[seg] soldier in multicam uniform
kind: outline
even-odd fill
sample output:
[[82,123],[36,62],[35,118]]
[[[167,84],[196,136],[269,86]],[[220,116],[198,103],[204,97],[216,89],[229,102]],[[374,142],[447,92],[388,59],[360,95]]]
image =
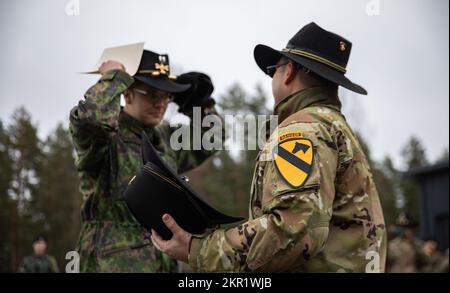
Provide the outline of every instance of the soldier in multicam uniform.
[[415,231],[419,225],[411,221],[411,219],[407,213],[402,212],[396,219],[396,225],[391,230],[394,237],[389,241],[387,249],[387,258],[386,271],[389,273],[415,273],[448,272],[448,258],[441,254],[437,249],[437,241],[432,237],[427,237],[423,240],[415,237]]
[[422,257],[420,252],[422,244],[415,236],[414,229],[416,229],[417,225],[411,221],[411,219],[408,214],[401,212],[397,218],[395,226],[391,230],[393,238],[389,240],[387,247],[387,257],[386,272],[391,273],[413,273],[418,272]]
[[256,166],[251,190],[250,217],[248,221],[236,227],[216,230],[202,235],[192,235],[181,228],[170,215],[165,214],[162,219],[175,235],[167,242],[154,232],[151,238],[157,248],[175,258],[189,263],[195,270],[213,272],[231,271],[282,272],[384,272],[386,252],[385,224],[379,198],[368,162],[359,142],[341,112],[341,105],[337,93],[338,85],[362,94],[367,94],[364,89],[348,80],[344,75],[351,48],[350,42],[311,23],[300,30],[290,41],[282,52],[259,44],[255,49],[255,59],[260,68],[273,77],[272,86],[275,102],[275,113],[281,122],[260,153]]
[[[181,105],[185,115],[192,116],[192,106],[201,106],[204,114],[216,114],[213,100],[209,95],[199,97],[195,91],[198,87],[205,89],[211,94],[213,87],[210,79],[205,74],[198,78],[199,73],[190,73],[183,75],[184,83],[175,81],[170,72],[168,56],[144,50],[138,71],[134,76],[130,76],[121,63],[111,60],[103,63],[99,69],[103,77],[85,93],[85,99],[70,111],[70,129],[77,154],[76,164],[81,180],[80,188],[84,198],[82,209],[82,225],[78,245],[80,256],[80,272],[176,272],[178,267],[176,262],[154,248],[146,231],[142,228],[131,214],[123,200],[123,192],[131,178],[142,167],[141,150],[141,134],[144,130],[165,161],[181,173],[198,165],[214,153],[204,150],[190,151],[184,150],[174,151],[169,145],[172,128],[166,123],[160,123],[173,94],[177,94],[176,102]],[[120,107],[120,98],[123,93],[125,100],[125,108]]]
[[25,257],[22,261],[17,271],[17,272],[22,273],[58,273],[59,269],[56,260],[53,256],[46,254],[47,242],[44,236],[39,236],[34,239],[32,246],[33,248],[33,254]]
[[419,252],[419,271],[425,273],[448,273],[448,266],[449,262],[448,255],[448,249],[445,255],[437,250],[438,244],[436,240],[432,237],[428,237],[422,241],[421,246]]

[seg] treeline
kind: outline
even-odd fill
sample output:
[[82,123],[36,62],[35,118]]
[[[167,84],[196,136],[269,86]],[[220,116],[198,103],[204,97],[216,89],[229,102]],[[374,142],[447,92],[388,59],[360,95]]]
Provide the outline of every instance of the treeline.
[[80,208],[82,201],[78,188],[78,178],[74,165],[74,152],[68,131],[61,123],[44,141],[40,140],[37,134],[37,128],[26,109],[21,107],[14,112],[7,126],[0,122],[0,272],[10,272],[16,270],[23,256],[32,253],[32,241],[38,234],[44,234],[49,240],[49,253],[57,258],[61,268],[64,268],[64,259],[67,251],[72,250],[75,246],[80,224]]
[[[32,252],[31,245],[32,239],[39,234],[44,234],[48,239],[48,252],[57,258],[60,268],[64,272],[66,252],[75,248],[80,226],[80,209],[82,202],[82,196],[78,189],[79,182],[74,164],[75,155],[67,127],[60,123],[44,141],[39,138],[36,124],[25,108],[21,107],[14,111],[7,126],[0,119],[0,272],[8,272],[15,271],[22,257]],[[214,205],[227,212],[247,217],[250,187],[257,150],[233,153],[222,151],[195,170],[188,174],[195,189]],[[413,137],[408,141],[400,155],[406,169],[401,171],[395,167],[391,158],[387,156],[381,161],[374,161],[370,156],[370,148],[360,136],[369,158],[384,210],[386,222],[392,225],[399,213],[405,211],[418,222],[418,211],[417,188],[413,181],[403,174],[408,170],[429,164],[424,148],[419,140]],[[244,114],[271,114],[267,106],[267,97],[259,86],[253,94],[248,94],[239,85],[235,85],[219,98],[219,109],[223,112]],[[448,150],[440,159],[448,161]]]

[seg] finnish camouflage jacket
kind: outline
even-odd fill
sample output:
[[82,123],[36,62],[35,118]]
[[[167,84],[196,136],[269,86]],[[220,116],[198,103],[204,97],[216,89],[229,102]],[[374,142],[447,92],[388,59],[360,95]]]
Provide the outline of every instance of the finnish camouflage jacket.
[[144,130],[164,160],[176,170],[181,173],[198,165],[211,155],[213,151],[173,151],[169,144],[170,137],[172,130],[166,122],[154,127],[146,126],[123,111],[120,105],[120,94],[134,82],[133,78],[124,71],[111,70],[86,92],[85,97],[70,113],[70,130],[77,154],[76,165],[81,180],[80,189],[84,198],[82,209],[82,227],[78,247],[81,258],[80,271],[157,272],[176,271],[176,264],[165,255],[155,250],[149,239],[149,235],[132,216],[123,199],[123,193],[130,179],[138,172],[142,165],[141,150],[141,134]]

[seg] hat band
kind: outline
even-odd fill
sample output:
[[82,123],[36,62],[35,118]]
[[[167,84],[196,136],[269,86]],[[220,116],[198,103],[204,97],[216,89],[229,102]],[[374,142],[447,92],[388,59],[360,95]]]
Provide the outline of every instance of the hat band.
[[346,73],[346,69],[343,67],[335,63],[324,58],[309,52],[304,51],[295,49],[289,49],[285,48],[281,51],[288,53],[305,57],[319,62],[329,66],[341,72]]
[[157,77],[162,75],[167,77],[172,80],[176,80],[177,78],[177,76],[173,75],[169,75],[167,72],[163,73],[159,70],[154,70],[150,69],[148,70],[139,70],[138,73],[143,74],[149,74],[153,77]]

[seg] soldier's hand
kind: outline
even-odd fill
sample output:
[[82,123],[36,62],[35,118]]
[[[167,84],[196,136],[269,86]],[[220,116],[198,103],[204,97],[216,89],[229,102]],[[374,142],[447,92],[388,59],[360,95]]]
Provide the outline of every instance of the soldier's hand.
[[187,263],[188,261],[189,247],[192,235],[181,228],[176,222],[173,217],[168,214],[164,214],[162,218],[165,224],[173,234],[172,238],[167,241],[161,238],[161,237],[157,232],[152,229],[151,239],[155,247],[166,254],[170,257]]
[[103,76],[107,71],[115,69],[121,70],[125,70],[125,68],[123,64],[119,62],[113,60],[109,60],[107,61],[102,63],[98,70]]

